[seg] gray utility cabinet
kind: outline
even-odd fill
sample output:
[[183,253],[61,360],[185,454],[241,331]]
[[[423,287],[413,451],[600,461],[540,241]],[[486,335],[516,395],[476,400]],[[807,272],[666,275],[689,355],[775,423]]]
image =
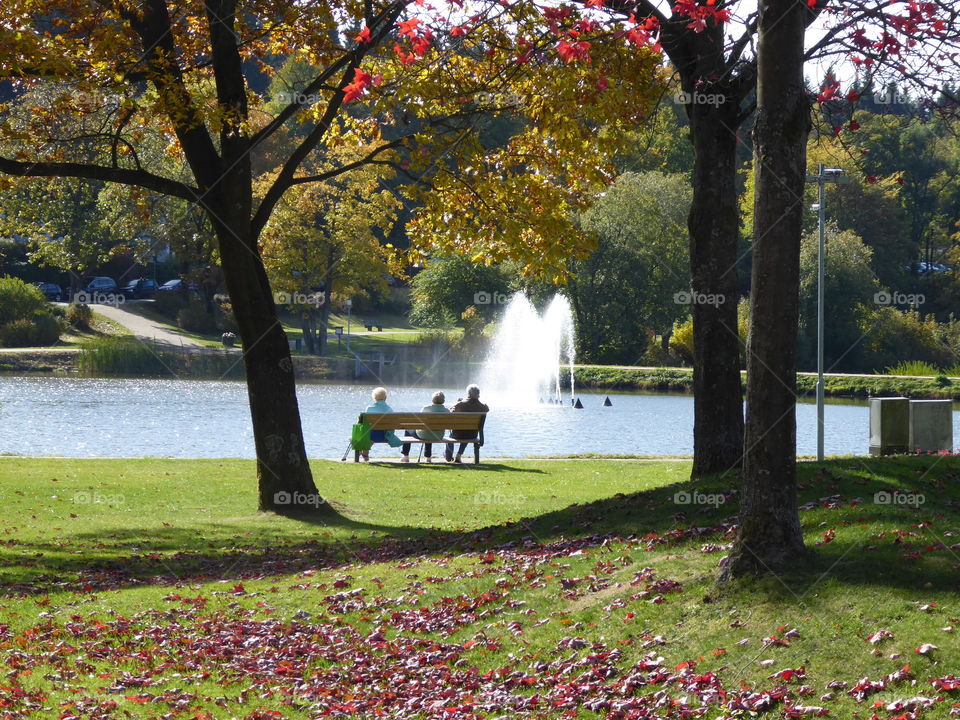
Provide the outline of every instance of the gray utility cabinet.
[[953,450],[953,410],[951,400],[910,400],[906,398],[871,398],[869,402],[870,424],[870,443],[869,450],[872,455],[885,455],[912,452],[933,452]]
[[952,421],[953,417],[952,400],[910,400],[909,449],[913,452],[939,451],[944,450],[953,451],[953,432]]
[[910,401],[906,398],[871,398],[869,402],[870,424],[870,443],[869,450],[871,455],[879,455],[900,454],[908,452],[910,438],[909,431],[910,409]]

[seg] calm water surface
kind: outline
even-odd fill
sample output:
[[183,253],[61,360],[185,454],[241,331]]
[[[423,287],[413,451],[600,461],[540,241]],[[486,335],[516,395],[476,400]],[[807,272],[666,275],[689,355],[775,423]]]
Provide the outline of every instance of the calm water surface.
[[[0,453],[40,456],[101,457],[254,457],[254,446],[244,383],[216,381],[23,377],[0,377]],[[601,406],[605,394],[582,393],[583,410],[547,405],[530,408],[511,408],[484,396],[492,410],[486,422],[484,455],[508,457],[578,453],[673,455],[692,455],[693,398],[685,395],[611,394],[612,407]],[[298,390],[307,450],[311,457],[341,457],[346,447],[351,425],[369,402],[371,385],[333,384],[304,384]],[[866,454],[868,450],[868,410],[865,404],[830,404],[826,408],[825,446],[827,454]],[[804,403],[797,407],[799,454],[816,454],[816,406]],[[429,403],[432,388],[392,388],[387,402],[396,410],[414,411]],[[449,406],[464,394],[462,388],[444,388]],[[372,456],[396,456],[399,451],[376,445]],[[955,448],[960,447],[960,413],[954,412]]]

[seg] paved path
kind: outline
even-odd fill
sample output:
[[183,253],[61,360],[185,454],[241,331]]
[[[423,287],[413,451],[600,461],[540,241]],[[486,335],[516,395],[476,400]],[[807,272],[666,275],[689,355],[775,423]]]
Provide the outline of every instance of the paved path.
[[205,348],[206,346],[163,325],[129,310],[123,305],[116,306],[110,305],[97,304],[91,306],[91,309],[125,328],[138,338],[185,348]]

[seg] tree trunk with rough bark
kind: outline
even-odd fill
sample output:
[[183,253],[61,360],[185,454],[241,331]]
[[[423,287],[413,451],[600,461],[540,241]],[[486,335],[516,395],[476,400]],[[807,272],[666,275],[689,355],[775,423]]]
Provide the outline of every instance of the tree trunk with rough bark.
[[279,320],[265,269],[255,245],[249,241],[250,231],[243,221],[250,214],[236,214],[237,220],[227,225],[217,222],[217,235],[223,269],[242,343],[250,410],[256,447],[259,500],[259,509],[286,513],[305,513],[336,514],[317,492],[304,446],[293,368],[287,337]]
[[688,111],[695,154],[692,202],[688,220],[692,282],[694,346],[694,457],[692,477],[696,478],[737,468],[741,465],[743,446],[743,408],[737,312],[738,285],[737,281],[738,205],[736,186],[737,117],[739,110],[732,98],[720,105],[694,104]]
[[799,262],[806,163],[806,145],[811,125],[810,107],[803,81],[804,32],[809,11],[803,0],[761,0],[758,54],[758,109],[753,133],[756,186],[750,328],[747,351],[747,409],[742,496],[738,535],[721,575],[725,579],[793,567],[806,556],[797,505],[796,469],[795,368],[799,299]]

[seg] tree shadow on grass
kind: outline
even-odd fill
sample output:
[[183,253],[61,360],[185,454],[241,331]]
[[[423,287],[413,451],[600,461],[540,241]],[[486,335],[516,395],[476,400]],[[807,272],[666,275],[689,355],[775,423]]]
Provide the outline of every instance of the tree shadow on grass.
[[408,464],[390,460],[373,460],[365,467],[383,469],[388,471],[403,470],[422,470],[428,472],[446,472],[452,469],[476,469],[485,471],[509,473],[534,474],[548,474],[543,469],[518,467],[501,463],[482,463],[475,466],[472,461],[459,464],[449,463],[442,459],[438,459],[435,463],[416,462],[416,458],[412,458]]
[[[310,569],[330,569],[358,563],[391,562],[422,555],[449,555],[519,547],[534,548],[566,539],[588,537],[598,545],[612,537],[633,538],[649,549],[729,543],[738,504],[730,478],[715,478],[695,483],[687,482],[606,498],[478,529],[462,531],[367,522],[344,516],[297,515],[290,518],[312,531],[309,539],[267,529],[222,522],[182,529],[168,527],[157,533],[136,528],[74,536],[85,552],[80,557],[59,542],[22,543],[13,557],[18,569],[7,568],[0,594],[44,594],[60,590],[97,590],[139,585],[160,585],[228,579],[234,580],[291,574]],[[952,482],[932,478],[938,491],[921,511],[876,504],[845,505],[852,498],[900,488],[904,480],[927,473],[919,463],[903,464],[886,475],[857,473],[857,463],[838,461],[828,464],[835,471],[823,476],[814,465],[807,466],[800,502],[818,504],[802,515],[805,527],[819,529],[820,522],[889,527],[890,534],[872,550],[863,543],[839,539],[816,548],[808,563],[762,581],[765,587],[799,597],[827,578],[851,585],[884,585],[916,590],[919,578],[930,590],[952,590],[957,588],[957,574],[952,566],[960,561],[959,552],[938,544],[938,536],[960,524],[960,477],[956,460],[941,468]],[[685,495],[714,495],[713,504],[684,503]],[[934,528],[915,528],[936,515],[939,519]],[[831,497],[847,498],[831,509]],[[904,539],[900,532],[918,533]]]

